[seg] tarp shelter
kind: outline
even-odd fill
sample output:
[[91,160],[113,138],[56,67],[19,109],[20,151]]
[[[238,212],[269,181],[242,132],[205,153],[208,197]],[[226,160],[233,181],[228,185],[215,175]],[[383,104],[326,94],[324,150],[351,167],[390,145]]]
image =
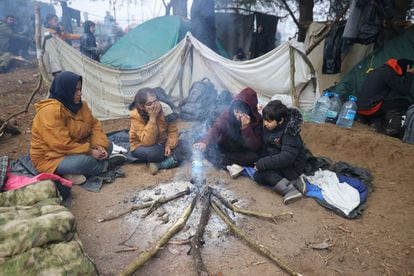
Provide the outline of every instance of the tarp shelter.
[[[344,76],[335,89],[338,93],[346,95],[351,95],[349,94],[357,95],[360,87],[368,75],[367,70],[370,68],[377,68],[381,66],[390,58],[394,58],[398,59],[403,58],[414,60],[414,27],[412,27],[403,34],[387,42],[382,49],[375,50],[357,64],[349,73]],[[411,95],[414,95],[414,85],[411,85]]]
[[103,63],[114,67],[126,69],[137,68],[153,61],[161,57],[177,45],[184,37],[190,28],[190,22],[178,16],[164,16],[162,17],[158,17],[145,22],[132,30],[118,41],[102,56],[101,61]]
[[[285,97],[302,109],[307,110],[311,109],[316,97],[317,84],[314,73],[305,55],[294,45],[287,42],[257,59],[240,62],[229,60],[215,53],[188,33],[186,37],[167,53],[151,63],[132,69],[118,69],[101,64],[81,55],[79,51],[54,36],[46,42],[44,59],[50,73],[62,70],[69,70],[81,75],[83,79],[82,96],[89,104],[95,116],[100,119],[110,119],[128,116],[128,106],[132,101],[137,90],[143,87],[163,87],[175,102],[183,100],[187,95],[192,84],[206,77],[210,79],[218,91],[227,90],[234,94],[249,86],[256,91],[261,99],[268,100],[273,97]],[[133,57],[127,48],[123,54],[128,58]]]

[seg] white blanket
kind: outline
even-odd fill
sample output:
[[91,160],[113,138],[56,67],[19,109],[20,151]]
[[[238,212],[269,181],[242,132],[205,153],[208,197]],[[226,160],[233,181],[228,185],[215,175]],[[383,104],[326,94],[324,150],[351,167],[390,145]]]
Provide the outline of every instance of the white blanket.
[[327,170],[318,170],[314,176],[305,177],[310,183],[319,187],[325,200],[330,204],[340,209],[347,215],[353,210],[360,204],[360,196],[358,190],[346,183],[340,183],[338,177],[334,172]]

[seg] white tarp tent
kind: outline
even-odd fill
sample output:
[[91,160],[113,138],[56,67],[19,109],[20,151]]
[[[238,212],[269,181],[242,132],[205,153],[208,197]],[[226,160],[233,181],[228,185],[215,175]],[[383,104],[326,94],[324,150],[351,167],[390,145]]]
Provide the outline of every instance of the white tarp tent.
[[[102,120],[124,117],[128,115],[128,105],[132,100],[137,90],[143,87],[162,87],[174,100],[178,102],[187,96],[192,83],[201,80],[207,76],[219,91],[227,90],[234,94],[246,87],[250,87],[257,92],[261,100],[266,101],[272,98],[281,98],[286,102],[297,102],[298,107],[304,110],[311,109],[315,100],[319,95],[313,72],[304,58],[306,58],[298,49],[288,42],[283,44],[265,55],[253,60],[238,62],[227,59],[220,56],[201,43],[189,33],[185,38],[166,54],[157,60],[140,68],[128,70],[121,70],[103,65],[81,55],[79,51],[59,39],[54,37],[46,41],[44,61],[50,73],[61,70],[69,70],[81,75],[83,79],[82,97],[87,101],[96,117]],[[291,79],[291,67],[294,72],[294,80]]]

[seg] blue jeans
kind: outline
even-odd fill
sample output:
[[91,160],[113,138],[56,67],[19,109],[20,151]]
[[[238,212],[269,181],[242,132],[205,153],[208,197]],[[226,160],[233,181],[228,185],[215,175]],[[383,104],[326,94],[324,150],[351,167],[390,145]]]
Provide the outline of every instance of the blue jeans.
[[[76,154],[72,155],[68,155],[64,157],[64,158],[58,166],[54,174],[64,175],[65,174],[81,174],[87,176],[96,176],[101,174],[106,171],[109,163],[105,160],[97,160],[90,155],[82,154]],[[112,152],[113,146],[111,142],[108,148],[108,156]]]

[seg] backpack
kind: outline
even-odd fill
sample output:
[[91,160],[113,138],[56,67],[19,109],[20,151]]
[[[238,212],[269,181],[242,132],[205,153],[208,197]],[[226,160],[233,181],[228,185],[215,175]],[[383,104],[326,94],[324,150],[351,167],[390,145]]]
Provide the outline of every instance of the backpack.
[[208,78],[205,78],[200,81],[194,82],[191,86],[188,97],[184,99],[180,105],[180,115],[181,119],[188,121],[200,121],[204,119],[208,116],[211,111],[215,110],[216,105],[217,91],[214,86]]
[[403,136],[404,132],[404,120],[405,112],[396,110],[391,110],[386,113],[385,117],[384,128],[384,133],[387,135],[395,137],[400,138]]

